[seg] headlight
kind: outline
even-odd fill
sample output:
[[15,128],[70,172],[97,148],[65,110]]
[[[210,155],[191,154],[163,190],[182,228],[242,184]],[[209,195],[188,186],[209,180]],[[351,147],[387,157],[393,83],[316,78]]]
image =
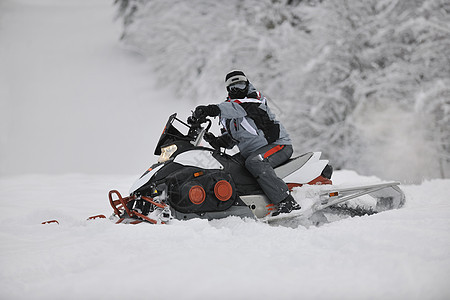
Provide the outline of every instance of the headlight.
[[173,144],[166,147],[161,148],[161,153],[158,159],[158,162],[164,162],[168,160],[169,160],[173,153],[175,153],[177,149],[177,146],[174,144]]

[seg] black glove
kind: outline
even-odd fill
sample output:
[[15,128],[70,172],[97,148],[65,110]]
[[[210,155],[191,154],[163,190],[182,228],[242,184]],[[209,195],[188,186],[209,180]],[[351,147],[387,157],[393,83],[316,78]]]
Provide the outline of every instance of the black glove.
[[227,148],[231,148],[233,145],[233,143],[230,135],[227,134],[219,136],[220,137],[215,137],[213,133],[208,132],[203,136],[204,140],[208,142],[214,149]]
[[220,147],[219,142],[218,144],[218,139],[213,133],[207,132],[203,137],[203,139],[207,142],[215,149],[219,149]]
[[193,117],[197,119],[201,119],[206,117],[209,116],[214,117],[219,115],[220,114],[220,110],[218,106],[216,105],[210,105],[206,106],[197,106],[193,114]]
[[204,140],[208,142],[211,146],[212,147],[215,149],[219,149],[219,146],[218,148],[215,142],[217,139],[215,135],[210,132],[207,132],[203,137]]
[[204,137],[203,137],[206,142],[210,143],[212,141],[216,139],[215,135],[212,133],[210,132],[208,132],[204,134]]

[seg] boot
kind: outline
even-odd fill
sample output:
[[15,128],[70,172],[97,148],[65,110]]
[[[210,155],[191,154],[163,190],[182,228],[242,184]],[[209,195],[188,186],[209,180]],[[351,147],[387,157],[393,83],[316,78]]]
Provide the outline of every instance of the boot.
[[292,211],[301,209],[300,205],[296,202],[292,196],[293,195],[290,195],[287,197],[277,205],[277,210],[271,214],[273,215],[271,216],[276,216],[280,214],[290,213]]

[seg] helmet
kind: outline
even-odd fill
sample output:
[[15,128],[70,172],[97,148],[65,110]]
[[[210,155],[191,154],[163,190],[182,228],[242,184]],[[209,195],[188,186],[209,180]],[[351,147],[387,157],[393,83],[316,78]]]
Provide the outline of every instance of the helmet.
[[230,98],[237,99],[241,99],[246,97],[248,92],[249,86],[249,82],[247,78],[243,72],[238,70],[233,70],[226,75],[225,80],[226,87]]

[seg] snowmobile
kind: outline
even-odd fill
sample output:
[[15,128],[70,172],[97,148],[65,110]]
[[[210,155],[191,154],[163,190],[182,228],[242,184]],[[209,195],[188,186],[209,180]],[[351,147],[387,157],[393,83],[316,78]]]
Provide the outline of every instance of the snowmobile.
[[[174,113],[169,117],[153,154],[159,156],[158,161],[145,171],[132,186],[127,197],[123,197],[118,190],[110,190],[108,197],[114,212],[111,217],[117,223],[135,224],[145,222],[156,224],[169,223],[172,219],[183,220],[201,218],[210,220],[234,216],[245,218],[254,218],[268,223],[281,219],[297,217],[305,213],[304,209],[288,214],[282,214],[275,217],[271,216],[274,206],[264,194],[258,183],[245,167],[243,158],[240,154],[230,155],[219,149],[214,149],[200,145],[204,135],[210,130],[212,122],[209,118],[197,119],[191,115],[185,123]],[[290,190],[305,186],[320,185],[321,189],[313,206],[309,208],[309,214],[321,211],[332,210],[357,215],[370,214],[401,207],[406,199],[397,182],[389,182],[355,187],[337,188],[332,185],[331,177],[333,170],[328,160],[320,159],[321,152],[310,152],[293,158],[274,169],[277,175],[286,182]],[[368,211],[341,204],[363,195],[369,195],[376,200],[376,205]]]

